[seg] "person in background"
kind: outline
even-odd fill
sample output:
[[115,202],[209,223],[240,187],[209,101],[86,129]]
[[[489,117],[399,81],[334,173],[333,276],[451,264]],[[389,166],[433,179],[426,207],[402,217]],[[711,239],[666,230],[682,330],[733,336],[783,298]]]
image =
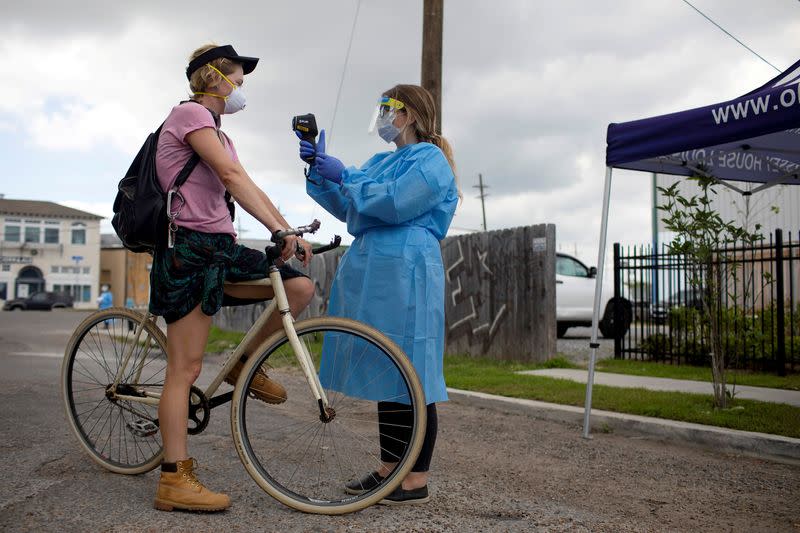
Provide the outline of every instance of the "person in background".
[[[103,284],[99,295],[97,299],[98,307],[99,310],[104,310],[109,308],[113,306],[113,295],[110,291],[110,286],[106,284]],[[104,325],[105,329],[108,329],[109,327],[110,320],[105,320]]]
[[[261,223],[270,234],[291,227],[268,197],[253,181],[240,162],[232,140],[221,129],[221,115],[235,113],[244,109],[246,102],[243,90],[244,76],[255,69],[258,58],[239,56],[231,45],[217,46],[212,44],[199,48],[191,55],[186,74],[193,95],[191,100],[174,107],[164,123],[157,146],[156,167],[162,190],[171,191],[179,172],[195,152],[201,159],[173,199],[172,207],[176,231],[171,228],[168,244],[155,250],[151,274],[150,313],[164,317],[167,324],[167,370],[158,412],[163,446],[163,460],[154,506],[161,510],[220,511],[231,505],[229,496],[208,490],[196,477],[194,459],[189,456],[187,446],[187,425],[190,388],[201,372],[203,357],[213,315],[220,309],[226,296],[241,299],[259,300],[273,297],[272,287],[241,286],[226,288],[223,282],[260,279],[269,275],[265,253],[236,244],[231,198]],[[308,277],[284,264],[280,269],[293,316],[298,316],[313,296],[314,286]],[[266,403],[280,403],[286,400],[286,390],[260,369],[248,392]],[[281,256],[284,261],[296,256],[307,266],[312,254],[310,244],[292,235],[285,239]],[[244,347],[247,355],[282,324],[280,315],[275,312],[261,332]],[[235,384],[244,362],[240,360],[225,380]]]
[[[307,179],[307,193],[332,215],[345,222],[355,239],[340,261],[331,289],[328,314],[363,321],[387,335],[403,349],[412,362],[424,387],[427,404],[427,425],[424,443],[417,462],[398,488],[380,503],[389,504],[423,503],[429,501],[428,476],[438,429],[436,403],[448,400],[443,372],[444,333],[444,274],[440,245],[448,230],[460,196],[455,177],[452,152],[449,143],[435,130],[436,112],[433,97],[425,88],[414,85],[398,85],[382,93],[370,128],[385,141],[396,145],[396,150],[376,154],[359,168],[347,167],[338,159],[325,152],[325,131],[321,132],[317,147],[306,141],[300,141],[300,159],[316,158]],[[355,494],[372,489],[391,472],[410,437],[411,411],[401,403],[385,401],[377,403],[382,467],[344,486],[347,492]],[[331,383],[329,372],[323,352],[321,379]],[[391,390],[391,383],[372,384],[377,389]]]

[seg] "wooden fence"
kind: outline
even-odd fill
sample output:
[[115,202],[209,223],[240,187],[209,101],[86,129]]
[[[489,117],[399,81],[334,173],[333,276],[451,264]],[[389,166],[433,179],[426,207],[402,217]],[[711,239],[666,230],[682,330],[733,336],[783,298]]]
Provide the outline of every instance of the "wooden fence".
[[[446,320],[446,352],[501,359],[534,362],[545,361],[556,354],[555,226],[550,223],[503,230],[448,237],[441,244],[446,276],[445,308]],[[327,299],[335,270],[345,249],[341,249],[315,257],[306,273],[315,281],[315,295],[309,307],[299,318],[324,315],[327,311]],[[246,330],[252,323],[266,304],[258,304],[250,306],[223,308],[214,318],[214,324],[225,329]]]
[[502,359],[525,361],[544,361],[556,354],[555,275],[555,226],[550,223],[446,238],[442,243],[443,258],[446,270],[446,351]]

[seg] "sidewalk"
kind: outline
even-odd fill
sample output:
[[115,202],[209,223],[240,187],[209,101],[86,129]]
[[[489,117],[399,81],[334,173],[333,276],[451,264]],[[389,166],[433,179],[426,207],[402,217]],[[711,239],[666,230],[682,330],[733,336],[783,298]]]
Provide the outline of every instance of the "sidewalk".
[[[642,388],[652,390],[681,392],[713,395],[712,382],[707,382],[627,375],[602,372],[594,372],[594,384],[626,388]],[[783,403],[800,407],[800,391],[737,385],[734,390],[736,398],[755,400],[774,403]],[[588,371],[581,369],[542,369],[538,370],[520,371],[519,374],[535,375],[556,378],[566,379],[586,384],[588,377]],[[729,383],[728,388],[732,389]]]

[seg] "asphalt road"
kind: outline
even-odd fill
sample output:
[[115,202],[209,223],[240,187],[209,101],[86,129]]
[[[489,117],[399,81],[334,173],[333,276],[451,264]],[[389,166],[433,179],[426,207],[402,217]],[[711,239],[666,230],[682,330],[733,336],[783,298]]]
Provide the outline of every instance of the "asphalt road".
[[[234,502],[231,510],[218,514],[162,513],[151,508],[158,472],[129,477],[108,473],[89,460],[67,428],[59,395],[60,356],[69,334],[85,312],[0,312],[0,457],[4,478],[0,486],[0,531],[601,531],[800,531],[800,466],[659,441],[633,434],[595,432],[592,440],[581,439],[579,426],[541,419],[534,410],[529,413],[512,412],[503,407],[477,407],[465,399],[440,405],[440,429],[430,485],[433,500],[427,505],[398,508],[378,506],[340,518],[302,514],[280,505],[254,484],[240,464],[231,440],[227,408],[215,409],[206,432],[190,438],[190,448],[199,461],[201,479],[212,488],[229,492]],[[210,357],[206,366],[219,365],[219,358]]]

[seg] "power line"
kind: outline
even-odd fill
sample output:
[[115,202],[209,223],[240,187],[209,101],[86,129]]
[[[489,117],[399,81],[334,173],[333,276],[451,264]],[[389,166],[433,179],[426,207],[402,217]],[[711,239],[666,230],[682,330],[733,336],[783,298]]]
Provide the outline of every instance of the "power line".
[[358,0],[352,26],[344,64],[337,92],[333,114],[327,137],[327,145],[326,149],[331,146],[331,141],[340,98],[348,64],[358,16],[360,9],[361,0]]
[[760,59],[780,73],[782,71],[778,68],[745,44],[726,30],[716,22],[693,5],[687,0],[681,0],[685,3],[706,19],[713,24],[727,35],[733,39],[742,46]]

